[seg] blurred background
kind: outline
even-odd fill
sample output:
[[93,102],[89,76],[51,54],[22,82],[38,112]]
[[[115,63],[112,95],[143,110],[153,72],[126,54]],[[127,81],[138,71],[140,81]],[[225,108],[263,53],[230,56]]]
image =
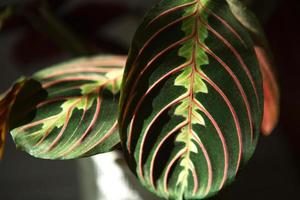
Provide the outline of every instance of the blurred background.
[[[35,0],[0,0],[0,92],[5,91],[15,79],[23,75],[29,75],[41,68],[75,57],[103,53],[126,54],[134,32],[146,10],[158,0],[84,0],[51,0],[47,1]],[[300,28],[300,3],[296,0],[260,0],[248,2],[263,24],[275,59],[281,90],[281,115],[279,125],[270,137],[261,137],[257,150],[253,158],[241,172],[234,183],[228,187],[212,200],[265,200],[300,199],[300,86],[299,81],[300,67],[299,63],[300,51]],[[12,140],[9,136],[6,147],[4,160],[0,161],[0,199],[7,200],[159,200],[155,196],[151,195],[140,186],[129,171],[119,153],[112,153],[96,156],[92,158],[69,161],[51,161],[35,159],[15,149]]]

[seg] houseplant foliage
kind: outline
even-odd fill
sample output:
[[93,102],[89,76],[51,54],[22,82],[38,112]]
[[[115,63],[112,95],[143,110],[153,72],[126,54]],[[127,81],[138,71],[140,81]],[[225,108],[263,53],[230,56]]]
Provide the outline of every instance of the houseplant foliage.
[[[128,58],[121,56],[100,56],[73,60],[45,69],[28,78],[22,78],[7,92],[0,99],[1,116],[0,121],[1,128],[0,153],[3,149],[6,133],[9,129],[17,147],[38,158],[63,160],[90,156],[110,151],[121,143],[125,157],[132,171],[146,188],[161,197],[167,199],[203,199],[215,194],[228,184],[233,181],[238,171],[251,157],[254,152],[261,129],[267,134],[275,127],[278,115],[278,89],[271,66],[271,57],[262,31],[254,15],[238,0],[162,0],[149,11],[134,36]],[[267,101],[264,100],[264,93],[268,95]]]
[[263,106],[262,85],[258,62],[253,47],[253,42],[249,34],[232,13],[227,3],[223,1],[162,1],[150,11],[135,35],[125,70],[120,107],[120,126],[123,148],[127,156],[129,163],[143,184],[160,196],[171,199],[180,198],[191,199],[196,198],[200,199],[211,195],[218,191],[227,183],[233,180],[239,167],[249,159],[253,153],[257,141],[261,123]]
[[[17,99],[15,105],[12,109],[12,114],[17,113],[18,116],[10,117],[17,123],[11,122],[11,133],[17,146],[34,156],[39,158],[54,159],[69,159],[98,154],[112,150],[119,142],[119,135],[117,129],[117,114],[118,98],[124,65],[126,60],[121,56],[102,56],[85,59],[78,59],[45,69],[33,75],[30,79],[40,84],[32,88],[37,92],[33,92],[29,95],[19,93],[20,97],[25,96],[27,100],[41,98],[33,107],[24,108],[22,104],[23,99]],[[22,119],[15,120],[20,114]]]

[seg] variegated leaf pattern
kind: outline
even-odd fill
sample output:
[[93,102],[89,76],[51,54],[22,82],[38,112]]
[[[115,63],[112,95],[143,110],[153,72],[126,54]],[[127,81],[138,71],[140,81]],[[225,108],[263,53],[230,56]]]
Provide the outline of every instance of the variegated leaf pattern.
[[263,79],[264,97],[264,115],[262,123],[261,130],[262,134],[267,136],[270,135],[275,128],[277,124],[279,119],[280,107],[280,95],[279,84],[277,79],[275,67],[276,67],[273,56],[268,43],[266,36],[260,23],[256,16],[248,9],[238,0],[227,0],[227,1],[232,12],[237,19],[250,33],[254,42],[254,46],[253,47],[256,53],[257,58],[259,62],[260,67]]
[[134,38],[124,73],[120,104],[120,115],[119,120],[122,145],[128,162],[144,186],[161,197],[168,199],[202,199],[215,194],[234,179],[241,165],[248,161],[254,151],[258,139],[263,112],[263,102],[262,81],[257,59],[253,47],[253,42],[248,32],[237,20],[231,12],[226,0],[162,0],[153,8],[149,12],[140,26]]
[[[97,57],[78,59],[51,67],[34,74],[32,78],[40,83],[46,94],[45,98],[32,108],[35,112],[34,117],[25,123],[20,124],[11,131],[11,133],[17,146],[35,157],[49,159],[70,159],[89,156],[109,151],[113,149],[120,141],[119,137],[117,121],[117,114],[119,97],[119,93],[126,57],[120,56],[102,56]],[[14,113],[28,113],[26,109],[16,108]],[[30,118],[26,114],[24,119]]]

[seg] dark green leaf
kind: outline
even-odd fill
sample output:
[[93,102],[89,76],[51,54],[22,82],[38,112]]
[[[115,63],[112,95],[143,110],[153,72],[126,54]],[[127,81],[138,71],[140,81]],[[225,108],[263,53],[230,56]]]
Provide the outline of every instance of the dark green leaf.
[[168,199],[202,199],[215,194],[234,179],[241,165],[248,161],[254,152],[259,135],[263,112],[263,98],[261,74],[255,53],[252,39],[247,29],[242,26],[232,13],[226,0],[162,0],[149,12],[135,35],[125,70],[121,95],[119,124],[121,132],[121,141],[129,164],[144,186],[161,197]]
[[[125,62],[125,57],[117,56],[108,56],[104,57],[99,57],[79,59],[52,67],[35,74],[32,78],[40,83],[43,89],[46,94],[44,98],[32,107],[26,106],[22,106],[22,102],[31,101],[42,95],[32,94],[31,98],[22,99],[21,95],[12,112],[17,114],[13,119],[21,124],[15,125],[11,133],[17,146],[32,155],[39,158],[54,159],[70,159],[98,154],[112,150],[119,142],[119,137],[117,125],[117,112],[120,86]],[[16,120],[17,116],[25,114],[21,119]]]

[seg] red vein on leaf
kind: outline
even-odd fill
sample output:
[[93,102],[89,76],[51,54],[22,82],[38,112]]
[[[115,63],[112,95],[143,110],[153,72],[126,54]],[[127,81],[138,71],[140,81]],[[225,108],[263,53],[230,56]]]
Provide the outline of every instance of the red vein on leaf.
[[[193,104],[193,99],[195,94],[194,93],[195,76],[196,68],[196,64],[197,66],[196,59],[196,45],[193,45],[192,60],[192,68],[191,75],[190,79],[191,79],[190,87],[188,91],[189,102],[188,111],[188,128],[190,134],[192,131],[192,122]],[[196,23],[195,28],[194,36],[195,38],[198,34],[198,26]]]
[[[129,71],[127,76],[128,78],[131,77],[134,69],[137,64],[137,62],[140,57],[146,48],[150,43],[151,41],[157,37],[160,33],[174,25],[185,20],[186,19],[196,15],[197,13],[198,12],[194,12],[193,14],[186,16],[174,21],[160,29],[146,41],[142,48],[139,50],[138,54],[133,62],[131,69],[133,70]],[[171,49],[174,48],[189,39],[190,38],[185,38],[181,40],[174,43],[176,44],[171,45],[162,51],[150,61],[139,75],[138,77],[131,88],[128,93],[131,94],[135,89],[137,84],[140,77],[147,69],[152,63],[162,55]],[[187,6],[188,6],[192,5],[196,3],[196,1],[192,3],[188,3]],[[126,114],[128,110],[128,107],[126,107],[124,113]],[[122,124],[124,119],[123,117]],[[153,22],[156,21],[155,19]],[[128,80],[127,78],[126,83]],[[130,102],[132,99],[131,97]]]
[[[103,58],[105,57],[95,58],[97,59],[93,58],[94,59],[89,58],[81,60],[79,60],[73,63],[67,63],[58,67],[63,68],[78,68],[101,67],[111,66],[116,67],[120,67],[120,69],[124,67],[126,62],[126,56],[112,56],[114,57]],[[108,68],[110,67],[106,67]]]
[[174,100],[159,111],[151,121],[147,127],[147,128],[144,132],[141,142],[139,152],[138,170],[139,175],[142,180],[144,179],[142,165],[142,154],[144,146],[145,141],[148,134],[150,130],[153,125],[157,120],[163,112],[164,112],[184,99],[188,97],[186,95],[182,95]]
[[98,96],[97,99],[96,105],[96,109],[94,113],[93,118],[87,129],[85,131],[75,144],[70,147],[62,156],[64,156],[72,151],[81,144],[82,140],[84,139],[94,126],[96,123],[99,116],[100,111],[101,107],[101,102],[102,102],[100,98],[100,96]]
[[231,33],[233,33],[234,36],[242,43],[244,47],[248,47],[247,46],[245,42],[242,38],[232,26],[225,20],[223,18],[212,12],[212,15],[220,21]]
[[[188,117],[187,121],[188,129],[189,133],[197,140],[197,138],[195,138],[194,133],[192,126],[193,108],[194,90],[195,78],[195,74],[197,70],[196,55],[196,45],[193,45],[192,60],[192,67],[191,65],[192,70],[189,79],[191,79],[191,82],[187,94],[188,92],[187,97],[189,98],[188,113]],[[204,155],[207,162],[208,170],[208,186],[206,191],[206,195],[210,190],[212,182],[212,176],[211,163],[207,152],[200,140],[196,142],[198,143],[200,148]],[[192,171],[192,174],[194,178],[194,189],[193,193],[195,194],[197,192],[198,188],[198,181],[197,176],[195,180],[195,172],[196,174],[195,167]],[[191,35],[195,40],[198,40],[198,24],[197,19],[193,31]],[[186,146],[185,154],[186,153],[190,151],[190,146]],[[196,11],[197,15],[199,12],[199,3],[196,9]]]
[[211,162],[207,151],[205,147],[200,139],[196,133],[192,130],[193,136],[200,148],[204,156],[207,163],[208,171],[208,180],[207,187],[205,191],[205,195],[203,196],[206,196],[209,192],[211,188],[212,185],[213,175]]
[[251,83],[253,90],[254,90],[257,102],[258,106],[259,104],[259,99],[256,86],[254,80],[248,67],[245,63],[242,57],[233,45],[208,24],[204,22],[201,23],[204,23],[207,28],[229,48],[238,60],[246,74]]
[[150,163],[150,178],[151,186],[152,184],[153,188],[155,188],[154,181],[154,179],[153,174],[155,161],[157,157],[157,155],[162,146],[168,138],[185,126],[186,126],[188,122],[186,121],[183,122],[178,125],[168,133],[167,133],[165,137],[163,137],[163,138],[155,149],[155,150]]
[[[73,137],[77,131],[80,126],[82,125],[83,121],[85,118],[88,107],[88,102],[90,97],[89,95],[85,97],[86,101],[85,99],[85,104],[82,116],[81,117],[80,121],[76,127],[76,128],[73,132],[72,134],[65,143],[60,146],[63,147],[69,144],[73,144],[74,143],[69,141],[73,138]],[[62,149],[58,151],[57,155],[59,155],[56,157],[61,158],[64,153],[64,148],[60,148]]]
[[134,88],[130,91],[134,91],[134,90],[137,86],[138,81],[148,68],[157,60],[163,55],[167,52],[177,47],[185,42],[190,39],[191,39],[192,36],[187,36],[189,37],[186,37],[174,43],[166,48],[160,52],[149,61],[146,66],[142,70],[138,76],[132,88]]
[[65,78],[52,81],[45,83],[41,86],[45,89],[46,89],[60,83],[62,83],[70,81],[99,81],[99,77],[100,77],[102,76],[97,77],[93,76],[75,76],[73,77],[65,77]]
[[229,159],[227,147],[226,141],[224,137],[223,133],[220,128],[218,124],[211,114],[195,99],[193,99],[194,103],[198,106],[196,107],[207,116],[213,125],[217,132],[222,144],[224,156],[224,163],[223,176],[222,181],[220,185],[219,189],[223,188],[224,185],[227,178],[228,170],[228,159]]
[[199,188],[199,184],[197,172],[195,168],[195,165],[192,170],[190,171],[192,171],[192,175],[194,180],[194,184],[193,195],[197,195],[196,194]]
[[[117,130],[118,126],[118,122],[116,121],[111,128],[105,135],[104,133],[104,137],[103,137],[96,143],[90,147],[86,150],[87,153],[97,146],[101,144],[101,143],[107,139]],[[92,140],[98,135],[96,133],[94,137]]]
[[131,152],[130,148],[131,144],[131,140],[133,127],[135,123],[135,120],[139,110],[142,103],[151,91],[156,87],[165,79],[174,74],[178,72],[184,68],[191,63],[185,63],[180,66],[174,69],[167,73],[159,79],[153,84],[151,86],[146,92],[140,99],[137,104],[133,113],[133,117],[131,121],[130,126],[128,137],[128,139],[127,148],[129,153]]
[[[139,51],[138,54],[133,62],[131,69],[133,70],[129,71],[127,77],[129,78],[133,72],[134,69],[137,64],[137,62],[140,57],[146,48],[150,43],[153,40],[161,33],[174,25],[183,21],[185,21],[184,20],[196,15],[198,13],[196,12],[195,12],[190,15],[184,16],[174,21],[163,27],[156,32],[147,40]],[[128,81],[127,79],[126,81]]]
[[[197,72],[196,49],[196,45],[194,43],[193,47],[192,58],[192,70],[190,76],[191,81],[190,86],[188,90],[189,103],[188,110],[188,120],[187,118],[188,124],[188,128],[189,134],[191,134],[195,139],[204,155],[207,163],[208,169],[208,186],[206,191],[206,195],[210,190],[212,182],[212,176],[211,163],[207,152],[204,146],[198,137],[199,141],[197,141],[197,138],[195,138],[195,134],[192,127],[193,108],[194,100],[193,102],[194,96],[195,73]],[[198,22],[199,21],[195,20],[196,21],[192,35],[195,40],[198,41]],[[190,152],[190,146],[186,146],[186,152]],[[199,12],[199,5],[198,3],[197,10],[197,15]],[[197,188],[194,192],[195,193],[197,192]],[[195,181],[194,184],[196,184]]]
[[[136,66],[138,60],[144,51],[153,40],[161,33],[171,27],[177,24],[178,23],[183,22],[184,20],[194,16],[198,13],[196,12],[193,13],[189,15],[185,16],[184,16],[168,24],[160,29],[156,32],[147,40],[139,51],[138,54],[135,59],[132,65],[135,66]],[[131,72],[130,71],[128,77],[130,77]]]
[[195,2],[190,2],[185,4],[179,5],[163,12],[158,15],[149,22],[146,27],[147,28],[159,19],[171,13],[179,10],[193,5],[197,3],[198,0],[193,1]]
[[71,68],[63,69],[59,70],[55,70],[55,72],[51,73],[46,76],[43,77],[43,79],[47,79],[54,78],[58,76],[67,76],[71,74],[80,73],[104,73],[121,70],[120,68],[110,68],[92,67],[75,67]]
[[203,44],[198,40],[197,41],[197,42],[202,49],[214,58],[217,62],[221,64],[221,65],[230,75],[234,81],[240,92],[244,103],[245,105],[248,117],[249,124],[251,136],[251,143],[253,140],[253,136],[254,136],[253,132],[252,117],[251,111],[248,99],[242,86],[238,78],[237,77],[227,64],[219,57],[215,54]]
[[245,42],[235,29],[224,19],[220,16],[218,15],[210,9],[208,8],[199,1],[199,3],[204,10],[209,14],[213,14],[211,15],[213,16],[223,24],[236,38],[242,43],[244,47],[248,47],[247,46]]
[[167,194],[168,192],[168,180],[170,171],[175,162],[187,151],[184,149],[180,151],[179,151],[176,156],[172,159],[169,165],[167,166],[166,171],[164,177],[164,190]]
[[243,148],[242,136],[240,124],[235,110],[227,96],[224,93],[217,85],[204,74],[200,72],[196,72],[199,73],[203,80],[204,80],[212,86],[220,95],[223,99],[227,105],[233,117],[235,123],[235,127],[236,127],[239,144],[239,152],[237,166],[236,171],[236,173],[239,168],[242,156]]
[[22,131],[26,131],[26,130],[36,126],[44,123],[45,122],[54,118],[56,118],[55,114],[54,116],[49,117],[35,122],[33,122],[21,127],[20,130]]
[[[193,36],[188,36],[174,43],[163,50],[159,53],[153,58],[152,58],[135,79],[135,82],[133,83],[131,88],[129,92],[128,91],[129,100],[126,101],[131,102],[133,101],[134,95],[132,94],[136,89],[140,79],[145,72],[152,64],[153,63],[164,54],[167,52],[180,45],[191,38]],[[127,114],[129,109],[129,105],[127,103],[127,106],[125,106],[123,114],[122,124],[124,123],[125,117]]]
[[[69,124],[70,118],[76,106],[82,99],[83,98],[80,98],[69,108],[68,109],[66,117],[66,120],[62,128],[57,136],[54,140],[49,146],[43,153],[49,152],[58,142],[62,136],[66,129]],[[46,138],[51,132],[50,130],[51,128],[50,126],[49,128],[42,138],[35,146],[39,146]]]

